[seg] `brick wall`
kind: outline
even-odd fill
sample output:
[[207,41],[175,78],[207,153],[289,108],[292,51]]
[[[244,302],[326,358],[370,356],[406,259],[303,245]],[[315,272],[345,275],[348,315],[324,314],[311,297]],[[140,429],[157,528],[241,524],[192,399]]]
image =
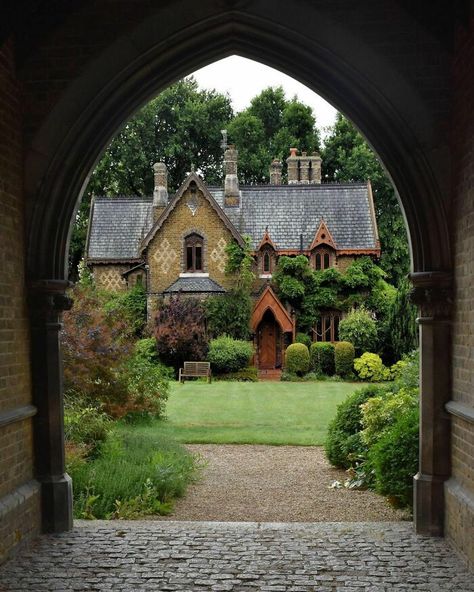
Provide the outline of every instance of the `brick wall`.
[[[474,410],[474,393],[472,386],[474,379],[474,294],[472,282],[474,275],[474,71],[474,20],[469,29],[460,29],[453,75],[454,98],[453,139],[453,174],[455,198],[454,254],[455,268],[455,309],[453,333],[453,399]],[[474,424],[466,420],[452,416],[452,479],[448,482],[446,490],[446,533],[474,565]]]
[[[22,174],[21,120],[20,90],[15,80],[13,52],[13,44],[7,43],[0,51],[0,367],[0,419],[16,408],[28,405],[31,401],[28,329],[24,283],[24,257]],[[31,419],[12,422],[0,421],[0,563],[18,543],[39,530],[39,496],[37,487],[31,485],[31,495],[27,496],[18,489],[26,483],[33,483],[33,459]]]
[[121,275],[131,267],[128,265],[106,265],[102,264],[92,266],[92,272],[95,284],[98,288],[114,292],[118,292],[125,291],[127,288],[126,280]]
[[147,252],[147,262],[149,266],[149,281],[148,290],[153,293],[162,292],[179,278],[179,274],[185,271],[184,252],[183,246],[185,237],[190,233],[195,232],[204,237],[203,262],[203,272],[209,273],[209,277],[226,289],[231,288],[233,282],[225,273],[225,266],[226,260],[225,247],[232,237],[230,233],[214,209],[199,191],[197,194],[198,206],[194,214],[187,205],[187,201],[192,195],[186,191],[181,198],[179,202],[150,243]]

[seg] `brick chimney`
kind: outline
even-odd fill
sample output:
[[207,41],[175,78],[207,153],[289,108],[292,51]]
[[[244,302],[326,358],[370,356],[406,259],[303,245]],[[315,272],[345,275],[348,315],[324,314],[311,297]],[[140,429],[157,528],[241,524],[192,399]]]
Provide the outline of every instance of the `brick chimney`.
[[309,158],[310,162],[310,182],[316,184],[321,184],[321,166],[322,160],[318,152],[313,152]]
[[303,151],[299,159],[299,184],[310,184],[310,160],[306,152]]
[[299,160],[297,154],[297,148],[290,148],[290,155],[287,159],[288,175],[288,184],[293,184],[298,183],[299,179]]
[[282,164],[280,160],[275,159],[271,162],[269,175],[270,177],[270,185],[281,185],[282,179]]
[[234,145],[229,145],[224,153],[224,171],[225,175],[224,188],[224,202],[225,206],[238,206],[240,202],[240,194],[237,173],[237,168],[238,152]]
[[153,218],[155,222],[167,206],[168,202],[168,173],[166,165],[162,162],[158,162],[153,165],[154,175],[153,209]]

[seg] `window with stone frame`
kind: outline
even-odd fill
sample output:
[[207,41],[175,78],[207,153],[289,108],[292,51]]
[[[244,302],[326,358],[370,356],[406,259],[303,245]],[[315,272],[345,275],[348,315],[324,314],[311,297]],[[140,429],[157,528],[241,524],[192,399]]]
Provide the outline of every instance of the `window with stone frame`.
[[323,270],[327,269],[333,266],[334,262],[334,254],[330,249],[326,248],[318,248],[313,255],[313,266],[316,271]]
[[322,312],[313,331],[314,335],[314,341],[323,341],[332,342],[339,341],[339,325],[341,318],[341,313],[338,311]]
[[184,267],[186,272],[203,272],[203,254],[204,238],[196,233],[192,233],[185,238],[184,251]]
[[274,269],[275,261],[275,255],[273,249],[267,247],[261,250],[260,255],[260,273],[266,275],[272,274]]

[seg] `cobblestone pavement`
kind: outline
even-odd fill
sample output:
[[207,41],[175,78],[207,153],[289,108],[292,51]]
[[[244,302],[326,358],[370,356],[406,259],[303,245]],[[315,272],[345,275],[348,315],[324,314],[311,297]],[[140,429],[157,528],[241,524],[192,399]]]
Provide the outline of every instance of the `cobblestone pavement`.
[[474,592],[473,576],[444,540],[414,536],[411,523],[239,523],[205,522],[98,522],[79,522],[70,534],[42,536],[34,545],[0,569],[0,588],[1,592],[80,591],[187,591],[284,592],[297,591],[340,592],[405,590]]

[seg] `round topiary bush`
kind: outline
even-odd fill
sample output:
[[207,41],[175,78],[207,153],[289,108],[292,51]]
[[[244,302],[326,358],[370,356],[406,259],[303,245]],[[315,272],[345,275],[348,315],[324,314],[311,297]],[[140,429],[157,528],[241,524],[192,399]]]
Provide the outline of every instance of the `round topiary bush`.
[[419,436],[419,410],[415,408],[399,418],[396,422],[369,451],[368,461],[374,469],[376,490],[383,495],[388,496],[391,502],[398,506],[413,506],[413,477],[418,470]]
[[334,374],[335,370],[335,358],[334,356],[335,348],[334,344],[327,342],[315,342],[311,344],[310,351],[310,369],[314,372],[330,376]]
[[354,361],[355,351],[354,346],[349,342],[342,341],[337,343],[336,342],[334,353],[335,364],[335,368],[336,374],[342,377],[346,377],[352,375]]
[[228,336],[224,335],[210,341],[209,345],[208,360],[211,364],[212,369],[217,373],[225,373],[236,372],[246,367],[249,363],[250,359],[254,352],[252,344],[246,341],[236,340]]
[[309,351],[307,346],[301,343],[294,343],[289,345],[286,351],[286,368],[288,372],[299,375],[307,373],[309,369],[310,359]]
[[380,394],[382,390],[380,386],[371,385],[356,391],[349,396],[337,408],[336,415],[329,425],[325,445],[326,456],[332,465],[347,469],[354,465],[357,459],[366,449],[366,448],[360,437],[360,432],[363,427],[361,422],[362,416],[361,405],[371,398]]
[[309,349],[312,343],[311,339],[307,334],[303,333],[297,333],[295,337],[295,343],[301,343],[305,345],[306,345]]

